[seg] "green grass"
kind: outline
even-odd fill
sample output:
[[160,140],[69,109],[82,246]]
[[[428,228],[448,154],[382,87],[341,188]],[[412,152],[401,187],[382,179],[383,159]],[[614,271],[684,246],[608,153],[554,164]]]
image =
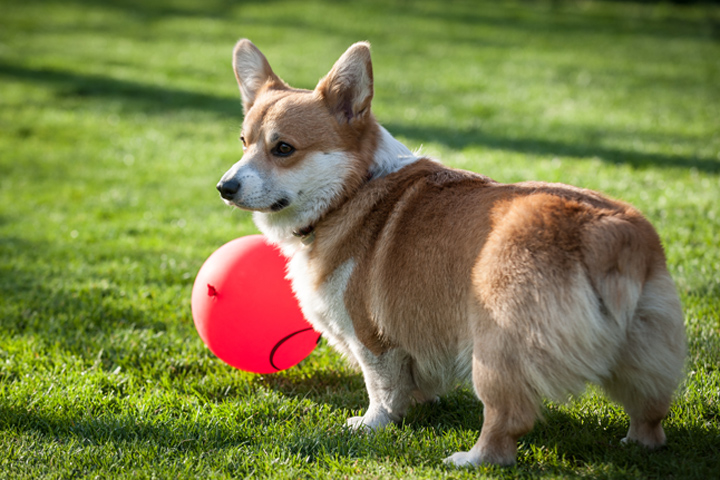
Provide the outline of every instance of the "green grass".
[[[711,3],[682,5],[601,1],[473,2],[437,1],[305,2],[3,0],[0,13],[0,478],[476,478],[481,477],[714,478],[720,470],[720,7]],[[628,426],[625,414],[594,388],[568,405],[546,404],[545,419],[521,441],[517,467],[456,470],[443,466],[441,458],[475,443],[483,410],[467,387],[459,387],[436,406],[416,407],[403,424],[373,435],[354,435],[343,428],[344,419],[367,406],[362,377],[324,344],[297,368],[264,377],[239,372],[217,360],[203,345],[192,326],[189,295],[194,277],[206,257],[229,239],[256,232],[248,215],[222,205],[213,185],[242,152],[237,139],[242,118],[239,97],[230,66],[231,47],[239,36],[250,37],[266,53],[277,73],[295,86],[311,88],[351,42],[369,39],[373,44],[376,90],[374,110],[380,121],[412,148],[420,148],[448,164],[481,172],[503,182],[533,179],[570,183],[602,191],[637,205],[659,229],[684,304],[689,342],[688,374],[666,423],[668,448],[653,453],[618,443]]]

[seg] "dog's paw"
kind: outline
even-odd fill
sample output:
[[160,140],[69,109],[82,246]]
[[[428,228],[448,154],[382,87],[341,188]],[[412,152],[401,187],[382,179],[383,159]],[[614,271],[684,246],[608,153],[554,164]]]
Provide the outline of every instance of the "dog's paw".
[[657,441],[653,439],[649,440],[643,440],[632,438],[626,436],[619,441],[623,446],[633,444],[642,446],[650,450],[656,450],[661,448],[665,446],[665,440],[664,435],[661,440],[657,440]]
[[490,452],[480,449],[476,446],[467,452],[457,452],[444,460],[444,464],[456,467],[472,467],[484,464],[506,467],[515,464],[516,460],[514,451],[496,452]]
[[356,416],[349,418],[346,422],[346,426],[354,431],[371,431],[373,427],[364,422],[364,416]]
[[472,452],[458,452],[446,458],[442,461],[447,465],[457,467],[472,467],[476,466],[480,463],[480,459]]
[[363,416],[352,417],[347,420],[346,425],[353,430],[358,431],[364,431],[362,430],[370,431],[382,428],[392,422],[393,420],[387,412],[383,409],[372,408]]

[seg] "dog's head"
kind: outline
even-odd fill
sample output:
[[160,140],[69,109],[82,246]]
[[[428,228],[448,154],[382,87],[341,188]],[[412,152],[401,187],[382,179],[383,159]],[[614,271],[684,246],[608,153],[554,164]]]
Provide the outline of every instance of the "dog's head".
[[266,58],[251,41],[243,39],[234,47],[233,66],[240,89],[245,115],[240,138],[243,145],[244,156],[222,178],[216,187],[227,204],[260,213],[264,223],[283,228],[297,229],[311,225],[335,204],[348,196],[364,182],[373,159],[379,128],[370,111],[373,94],[373,79],[369,44],[357,43],[350,47],[312,91],[291,88],[274,73]]

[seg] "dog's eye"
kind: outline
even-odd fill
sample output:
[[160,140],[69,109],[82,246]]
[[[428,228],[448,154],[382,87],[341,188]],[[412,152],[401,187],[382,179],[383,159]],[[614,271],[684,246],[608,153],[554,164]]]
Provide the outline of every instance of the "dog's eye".
[[240,139],[240,140],[242,144],[243,150],[246,150],[247,147],[245,138],[241,134]]
[[273,155],[284,157],[291,155],[295,151],[294,147],[284,142],[279,142],[276,146],[272,151]]

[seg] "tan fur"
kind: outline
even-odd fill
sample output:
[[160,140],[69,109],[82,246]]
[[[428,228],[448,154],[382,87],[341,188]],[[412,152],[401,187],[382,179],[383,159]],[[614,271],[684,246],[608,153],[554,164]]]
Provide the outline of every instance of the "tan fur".
[[[375,428],[400,419],[412,402],[432,400],[471,373],[472,383],[485,408],[482,434],[473,449],[450,456],[447,462],[460,465],[488,462],[506,465],[515,461],[517,440],[532,428],[543,398],[564,399],[568,394],[580,392],[588,381],[603,385],[611,397],[623,404],[631,419],[627,439],[655,448],[666,442],[661,423],[681,375],[685,346],[682,312],[657,234],[647,220],[631,206],[576,187],[536,182],[503,185],[481,175],[449,168],[428,159],[413,157],[377,124],[370,111],[374,82],[367,43],[352,45],[313,92],[291,89],[275,75],[258,49],[246,40],[238,42],[233,61],[246,111],[243,132],[247,148],[244,158],[217,185],[228,203],[255,211],[259,227],[292,258],[289,274],[306,316],[332,343],[362,366],[371,402],[366,415],[349,420],[350,425]],[[280,140],[294,146],[294,153],[284,158],[272,152]],[[268,211],[264,206],[279,197],[289,200],[285,209]],[[319,211],[307,199],[306,186],[321,193],[315,198]],[[315,164],[327,165],[324,171],[307,170]]]

